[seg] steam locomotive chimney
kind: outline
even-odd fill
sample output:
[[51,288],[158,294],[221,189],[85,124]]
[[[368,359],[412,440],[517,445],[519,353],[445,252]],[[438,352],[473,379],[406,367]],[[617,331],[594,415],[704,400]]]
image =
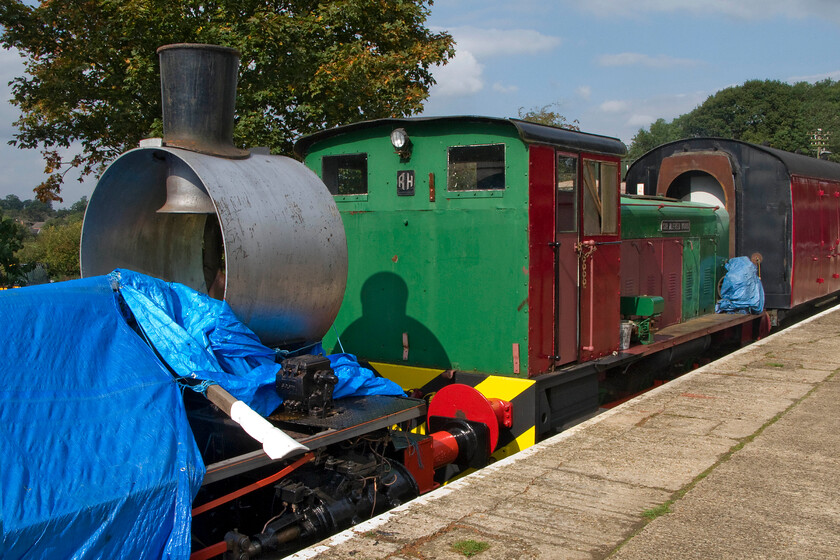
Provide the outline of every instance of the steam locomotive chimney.
[[235,147],[233,143],[234,111],[240,53],[236,49],[214,45],[181,43],[162,46],[156,50],[160,60],[164,145],[227,158],[248,158],[249,152]]
[[[239,52],[235,49],[213,45],[197,44],[173,44],[160,47],[157,51],[160,60],[163,119],[163,144],[209,155],[238,159],[248,157],[249,152],[235,147],[233,143],[234,111],[239,60]],[[193,171],[182,161],[171,162],[166,184],[167,196],[166,203],[156,212],[178,214],[215,213],[213,203]]]

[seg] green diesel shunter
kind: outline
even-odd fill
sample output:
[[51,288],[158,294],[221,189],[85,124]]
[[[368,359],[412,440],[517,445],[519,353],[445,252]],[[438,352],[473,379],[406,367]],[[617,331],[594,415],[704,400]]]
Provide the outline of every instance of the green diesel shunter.
[[[347,290],[332,332],[323,340],[326,350],[352,352],[404,387],[427,395],[453,382],[473,386],[484,395],[512,402],[513,426],[501,439],[497,457],[524,447],[598,407],[599,381],[607,371],[623,368],[676,342],[620,351],[622,296],[656,298],[662,311],[651,320],[655,330],[674,325],[685,327],[678,340],[691,340],[691,320],[713,312],[715,292],[726,256],[727,220],[723,208],[662,198],[626,197],[620,206],[620,159],[626,147],[617,139],[511,119],[476,117],[441,117],[366,121],[302,137],[294,148],[334,195],[346,232],[349,262]],[[704,325],[699,337],[721,327]]]
[[696,202],[682,202],[663,197],[626,197],[621,198],[622,242],[621,259],[622,297],[645,295],[661,295],[665,301],[665,307],[657,326],[664,327],[714,312],[718,284],[725,273],[724,264],[728,256],[728,214],[724,208]]

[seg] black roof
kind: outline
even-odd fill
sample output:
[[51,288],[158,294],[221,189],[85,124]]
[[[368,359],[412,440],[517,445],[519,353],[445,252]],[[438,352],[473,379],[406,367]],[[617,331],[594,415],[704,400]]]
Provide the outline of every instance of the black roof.
[[684,146],[691,150],[699,150],[716,149],[728,151],[735,147],[760,151],[780,161],[791,175],[797,175],[840,180],[840,164],[801,154],[794,153],[770,147],[746,142],[738,140],[712,137],[697,137],[679,140],[661,145],[639,158],[636,162],[642,162],[648,155],[658,151],[667,152],[678,146]]
[[505,124],[514,126],[525,143],[545,143],[572,150],[605,155],[622,156],[626,154],[626,146],[619,140],[615,138],[529,122],[524,120],[477,116],[444,116],[438,117],[391,118],[364,121],[332,128],[301,137],[294,145],[295,153],[303,157],[314,143],[346,133],[380,126],[401,127],[414,123],[456,122],[471,123]]

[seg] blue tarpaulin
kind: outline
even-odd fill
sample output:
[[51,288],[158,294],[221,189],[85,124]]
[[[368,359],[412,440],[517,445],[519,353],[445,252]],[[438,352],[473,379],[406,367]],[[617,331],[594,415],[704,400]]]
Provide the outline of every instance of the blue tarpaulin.
[[0,481],[2,508],[2,557],[7,558],[188,558],[191,503],[205,472],[186,419],[179,387],[148,345],[127,324],[108,276],[0,292],[0,321],[4,350],[0,373]]
[[727,271],[721,286],[721,297],[716,306],[716,313],[762,313],[764,306],[764,290],[755,265],[748,257],[737,257],[728,261],[725,266]]
[[[239,322],[227,305],[176,283],[168,283],[124,269],[107,276],[0,292],[0,321],[6,350],[0,369],[0,442],[5,458],[0,463],[0,524],[3,558],[188,558],[191,504],[203,478],[204,467],[189,428],[175,376],[215,382],[265,416],[282,402],[273,390],[278,366],[274,361],[275,352],[263,346],[252,332]],[[359,366],[352,355],[330,356],[339,379],[335,397],[378,394],[405,395],[398,386]]]

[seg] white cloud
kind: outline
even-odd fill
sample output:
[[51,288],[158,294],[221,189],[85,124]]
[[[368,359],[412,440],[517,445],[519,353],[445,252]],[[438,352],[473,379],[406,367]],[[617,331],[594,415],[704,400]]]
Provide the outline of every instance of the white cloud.
[[600,105],[600,110],[604,112],[615,113],[626,111],[628,107],[628,103],[625,101],[615,100],[611,100],[605,102]]
[[681,66],[695,66],[701,63],[700,61],[689,59],[677,58],[664,55],[651,56],[646,54],[638,53],[626,52],[615,54],[606,54],[598,57],[598,64],[605,67],[622,66],[645,66],[657,68],[667,68]]
[[447,30],[456,39],[456,52],[468,51],[478,58],[502,55],[533,54],[552,50],[560,45],[562,41],[559,37],[546,35],[532,29],[484,29],[472,27],[454,27]]
[[710,92],[698,91],[672,95],[658,95],[646,98],[611,100],[605,102],[584,113],[580,119],[587,131],[618,137],[628,144],[640,128],[646,128],[658,119],[662,118],[669,121],[680,115],[691,111],[705,100]]
[[515,85],[504,85],[498,82],[495,82],[492,87],[493,91],[501,93],[515,93],[520,89]]
[[[448,64],[433,70],[433,74],[437,83],[431,93],[437,96],[463,96],[475,94],[484,89],[485,85],[484,70],[484,62],[498,56],[530,54],[551,50],[560,45],[561,38],[547,35],[534,30],[522,29],[502,30],[493,28],[483,29],[472,27],[455,27],[445,30],[452,35],[456,42],[456,54]],[[519,90],[516,86],[496,83],[491,88],[500,93],[511,93]]]
[[484,86],[483,73],[483,67],[470,51],[460,51],[449,63],[444,66],[436,68],[433,73],[436,83],[430,94],[442,96],[460,96],[473,94],[482,90]]
[[813,83],[824,80],[829,79],[836,80],[840,80],[840,70],[820,74],[805,76],[799,76],[791,77],[786,80],[789,83],[793,84],[799,82],[806,82]]
[[576,93],[581,99],[589,101],[592,91],[590,86],[581,86],[576,89]]
[[840,22],[840,3],[835,0],[667,0],[636,0],[632,2],[617,2],[613,0],[589,0],[583,4],[585,10],[601,15],[625,17],[638,15],[645,12],[661,12],[672,13],[687,12],[697,15],[714,16],[719,14],[745,20],[765,19],[778,16],[800,19],[807,17],[829,18]]
[[638,128],[646,127],[653,123],[657,118],[651,115],[647,114],[633,114],[627,119],[626,124],[627,126],[640,127]]

